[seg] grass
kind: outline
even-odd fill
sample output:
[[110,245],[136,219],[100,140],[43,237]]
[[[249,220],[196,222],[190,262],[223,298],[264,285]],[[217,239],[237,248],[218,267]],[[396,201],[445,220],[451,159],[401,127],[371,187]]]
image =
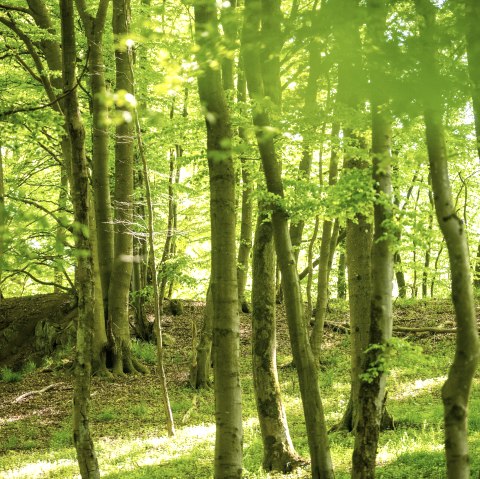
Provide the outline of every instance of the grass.
[[[188,369],[189,343],[176,340],[175,346],[166,351],[166,362],[170,377],[170,398],[176,422],[177,435],[172,439],[166,435],[160,388],[155,375],[119,378],[114,380],[94,378],[91,418],[91,424],[103,478],[113,479],[149,479],[155,477],[172,479],[212,477],[214,441],[214,398],[212,390],[194,391],[188,387],[184,370]],[[396,430],[382,433],[378,453],[377,478],[382,479],[422,478],[441,479],[445,477],[445,462],[443,448],[443,410],[439,394],[454,352],[453,335],[423,335],[407,338],[409,342],[423,348],[423,352],[402,346],[392,358],[388,380],[388,407],[397,424]],[[58,401],[63,401],[64,408],[56,423],[42,425],[42,416],[34,412],[28,402],[20,410],[24,415],[0,421],[0,478],[43,478],[62,479],[79,477],[70,430],[69,401],[64,392],[58,392]],[[349,395],[349,340],[347,336],[326,330],[321,385],[328,428],[340,419]],[[241,359],[244,429],[244,479],[310,478],[308,466],[289,475],[267,473],[261,469],[262,445],[252,390],[248,338],[244,336]],[[303,457],[309,457],[297,378],[294,369],[279,367],[279,377],[291,435],[296,449]],[[345,432],[330,433],[330,446],[337,479],[349,479],[353,437]],[[480,465],[480,385],[477,377],[474,383],[470,409],[470,452],[474,477],[478,476]],[[136,342],[133,347],[137,357],[155,364],[155,349],[152,345]],[[421,304],[422,321],[438,320],[440,306]],[[279,363],[286,365],[291,357],[284,335],[280,334]],[[419,312],[411,305],[400,312],[406,321]],[[52,401],[46,396],[37,398],[39,411]],[[331,316],[346,314],[341,308],[334,308]],[[19,388],[20,384],[7,384],[9,388]],[[53,383],[57,377],[47,379]]]

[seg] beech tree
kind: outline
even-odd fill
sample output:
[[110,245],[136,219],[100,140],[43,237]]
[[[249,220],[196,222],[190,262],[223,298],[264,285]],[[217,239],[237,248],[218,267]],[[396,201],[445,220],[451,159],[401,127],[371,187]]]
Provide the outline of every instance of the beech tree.
[[236,265],[235,223],[236,219],[235,202],[235,174],[232,156],[232,130],[220,73],[211,63],[219,37],[216,4],[212,1],[201,0],[195,4],[195,28],[196,40],[199,47],[198,62],[202,70],[198,78],[199,96],[204,108],[207,131],[207,149],[210,183],[210,207],[212,251],[211,256],[211,286],[213,309],[213,352],[216,430],[214,476],[218,479],[225,478],[240,478],[242,474],[242,447],[243,435],[241,409],[241,394],[238,362],[239,358],[239,332],[238,295]]
[[77,92],[78,84],[76,77],[76,53],[73,0],[61,0],[60,4],[62,37],[63,80],[65,97],[65,118],[71,146],[71,160],[72,196],[76,226],[75,236],[78,259],[76,271],[76,284],[78,299],[77,346],[75,368],[74,403],[73,412],[73,437],[82,479],[93,479],[101,477],[89,427],[89,410],[91,373],[92,339],[94,324],[94,283],[92,249],[89,237],[89,198],[88,175],[85,148],[85,133],[78,104]]
[[437,62],[435,7],[429,0],[416,0],[415,4],[418,12],[424,18],[421,27],[422,44],[421,57],[421,77],[424,82],[429,82],[431,89],[423,95],[425,130],[437,219],[446,242],[449,255],[452,285],[452,300],[454,305],[457,326],[456,347],[455,355],[446,381],[442,388],[442,399],[444,407],[445,435],[445,446],[448,478],[470,478],[470,466],[468,454],[468,435],[467,431],[468,403],[472,382],[480,353],[473,295],[468,246],[463,222],[457,215],[454,207],[448,171],[448,156],[442,118],[441,82]]

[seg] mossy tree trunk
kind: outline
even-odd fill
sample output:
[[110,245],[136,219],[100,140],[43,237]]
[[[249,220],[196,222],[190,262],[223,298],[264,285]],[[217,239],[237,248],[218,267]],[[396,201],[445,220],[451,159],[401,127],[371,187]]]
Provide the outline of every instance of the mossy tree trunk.
[[252,272],[252,362],[255,396],[263,443],[263,468],[268,471],[273,470],[286,473],[291,471],[299,462],[299,458],[294,449],[290,436],[284,408],[281,399],[276,363],[276,331],[275,308],[275,257],[272,226],[266,215],[260,214],[258,218],[253,249]]
[[[339,427],[351,430],[358,409],[359,379],[363,354],[367,346],[370,321],[370,271],[371,225],[368,219],[368,212],[358,211],[353,219],[347,219],[345,244],[346,252],[346,263],[348,271],[348,292],[351,332],[351,398],[348,402],[352,409],[347,408]],[[338,87],[337,101],[342,108],[355,113],[359,112],[365,83],[365,76],[362,63],[361,41],[359,34],[359,9],[357,0],[337,0],[334,4],[338,18],[335,33],[341,55],[339,60]],[[349,125],[345,119],[342,126],[345,146],[344,170],[350,170],[355,175],[368,167],[368,162],[363,158],[366,147],[364,138],[354,130],[355,125]]]
[[128,102],[128,94],[133,95],[133,74],[131,58],[131,49],[126,43],[126,37],[129,33],[130,17],[130,0],[113,0],[113,29],[115,44],[116,90],[125,100],[121,106],[117,105],[116,112],[118,119],[115,136],[115,172],[114,217],[115,228],[114,235],[114,258],[108,292],[108,315],[107,330],[110,342],[109,346],[112,356],[112,369],[114,374],[132,373],[137,371],[138,365],[132,361],[129,320],[129,294],[132,271],[133,251],[133,238],[131,232],[131,227],[133,220],[133,155],[134,129],[132,119],[131,106]]
[[[248,88],[254,104],[253,119],[268,190],[275,198],[274,202],[268,206],[272,209],[272,221],[275,245],[282,276],[282,282],[293,355],[297,369],[304,412],[311,459],[312,479],[326,479],[333,478],[333,471],[323,410],[318,383],[318,372],[309,343],[303,315],[303,304],[294,252],[290,238],[288,226],[288,216],[282,204],[284,195],[280,166],[276,156],[274,140],[270,132],[271,124],[269,117],[264,107],[265,91],[271,91],[264,82],[262,71],[270,67],[261,60],[258,50],[258,45],[268,45],[268,39],[261,37],[265,30],[260,33],[260,20],[263,11],[271,20],[277,17],[280,10],[278,1],[267,0],[261,3],[257,0],[247,0],[245,8],[242,45],[244,49],[243,57]],[[276,41],[280,42],[279,29],[270,28],[269,35],[277,35]],[[279,52],[270,50],[265,52],[275,59]]]
[[389,114],[389,99],[382,86],[386,84],[386,71],[388,64],[385,49],[386,5],[380,0],[368,0],[367,39],[369,49],[370,91],[372,127],[373,176],[376,199],[374,206],[374,233],[371,254],[371,275],[369,347],[362,362],[362,374],[368,374],[373,368],[374,372],[367,380],[361,379],[358,398],[354,396],[354,400],[358,401],[358,412],[354,418],[355,441],[352,462],[352,479],[373,479],[375,475],[375,466],[378,442],[385,401],[386,373],[381,367],[385,348],[392,334],[392,297],[393,259],[387,227],[392,216],[391,165],[391,122]]
[[424,116],[426,131],[426,137],[436,214],[438,222],[447,246],[450,263],[452,296],[457,326],[455,355],[449,370],[447,379],[442,388],[442,399],[444,407],[445,437],[445,448],[447,464],[447,478],[452,479],[466,479],[470,477],[470,463],[468,451],[468,403],[471,387],[479,356],[479,347],[472,282],[471,278],[467,238],[464,224],[456,214],[448,173],[448,155],[442,121],[442,101],[440,76],[437,60],[437,54],[435,14],[436,8],[429,0],[415,0],[417,11],[424,18],[421,27],[422,48],[421,53],[422,81],[429,84],[429,89],[424,89]]
[[216,429],[214,475],[216,479],[229,479],[240,478],[242,474],[242,444],[243,440],[241,392],[239,373],[239,331],[238,294],[236,268],[236,208],[235,185],[236,181],[231,148],[232,130],[220,73],[217,69],[212,68],[209,59],[214,57],[219,40],[218,23],[215,1],[211,0],[202,0],[195,3],[195,35],[199,49],[197,57],[201,70],[198,80],[200,99],[206,112],[207,148],[210,184],[211,251],[211,285],[213,304],[213,356]]
[[85,133],[80,114],[76,90],[77,86],[75,66],[76,57],[74,11],[73,0],[60,0],[62,39],[63,78],[65,96],[65,117],[72,148],[72,196],[75,223],[77,227],[75,233],[75,244],[78,256],[75,282],[78,298],[78,314],[73,411],[73,437],[82,479],[95,479],[101,477],[89,426],[89,417],[92,347],[92,338],[94,326],[94,283],[92,245],[89,239],[89,191],[87,163],[85,149]]

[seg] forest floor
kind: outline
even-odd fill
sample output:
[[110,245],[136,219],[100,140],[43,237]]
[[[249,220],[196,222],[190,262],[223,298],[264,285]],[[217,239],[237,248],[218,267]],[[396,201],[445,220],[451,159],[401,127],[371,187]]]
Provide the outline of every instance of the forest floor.
[[[134,353],[152,369],[149,375],[117,377],[113,379],[93,378],[91,424],[103,477],[111,479],[155,479],[212,478],[214,435],[213,390],[194,391],[187,382],[193,341],[192,331],[201,329],[203,303],[186,302],[182,316],[166,316],[164,322],[167,344],[165,358],[172,406],[177,432],[173,439],[166,434],[159,381],[155,373],[155,350],[154,345],[134,342]],[[445,478],[445,464],[443,450],[443,410],[439,393],[454,351],[454,335],[450,333],[418,332],[399,332],[389,361],[388,408],[396,423],[396,430],[383,432],[379,447],[377,478]],[[71,399],[72,395],[71,350],[50,359],[41,369],[27,368],[22,375],[13,378],[3,371],[0,386],[0,478],[79,478],[71,436]],[[339,421],[348,399],[349,387],[349,338],[344,329],[326,328],[321,375],[321,388],[328,427],[332,427]],[[271,477],[310,478],[308,465],[286,476],[269,474],[261,470],[262,447],[252,388],[250,352],[250,315],[241,314],[241,358],[244,417],[244,477],[257,479]],[[291,434],[296,449],[304,457],[308,457],[308,447],[305,434],[298,383],[294,370],[290,367],[291,357],[284,309],[278,307],[278,360],[280,381]],[[453,329],[454,321],[450,302],[446,300],[397,302],[395,309],[395,327]],[[330,445],[337,478],[346,479],[349,475],[353,439],[351,434],[340,431],[330,433]],[[477,478],[480,465],[480,382],[477,375],[474,385],[470,410],[470,440],[472,468]],[[327,320],[339,323],[348,323],[348,307],[343,303],[332,303]]]

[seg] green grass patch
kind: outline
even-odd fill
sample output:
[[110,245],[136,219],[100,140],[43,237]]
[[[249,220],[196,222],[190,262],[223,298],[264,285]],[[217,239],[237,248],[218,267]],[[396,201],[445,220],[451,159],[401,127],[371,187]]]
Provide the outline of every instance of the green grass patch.
[[[153,375],[109,379],[94,379],[92,391],[91,425],[103,478],[114,479],[149,479],[156,476],[169,479],[212,478],[215,433],[213,389],[194,391],[186,384],[185,377],[169,381],[170,399],[178,433],[172,438],[167,437],[159,378]],[[387,406],[396,421],[396,430],[383,432],[380,437],[376,477],[380,479],[441,478],[446,477],[443,444],[443,409],[440,392],[454,353],[454,337],[450,335],[431,335],[421,334],[402,338],[389,358],[387,383],[388,393]],[[67,414],[57,425],[44,430],[42,412],[35,415],[12,416],[0,435],[0,477],[62,479],[79,475],[71,435],[71,421]],[[320,384],[328,429],[341,419],[349,398],[350,376],[350,339],[348,335],[326,330],[322,357]],[[241,359],[244,441],[244,479],[306,479],[312,477],[308,465],[288,475],[268,473],[262,470],[262,444],[253,392],[250,345],[243,339]],[[283,367],[278,369],[283,401],[294,446],[301,456],[308,459],[308,448],[297,374],[295,368]],[[337,479],[349,479],[354,436],[344,432],[334,432],[329,435],[331,453]],[[472,477],[477,477],[480,466],[480,382],[477,377],[473,385],[469,415]],[[420,317],[432,323],[445,315],[446,303],[438,304],[427,301],[420,304],[401,305],[402,321]],[[134,341],[133,348],[136,357],[147,364],[156,364],[155,345]],[[189,367],[176,358],[188,357],[190,350],[173,350],[166,365],[167,372],[177,374],[180,369]],[[291,355],[288,343],[282,342],[278,362],[283,365],[291,363]],[[332,305],[333,314],[344,314],[344,302]],[[45,394],[44,407],[50,407],[49,399]],[[20,387],[13,384],[4,386],[9,388]]]

